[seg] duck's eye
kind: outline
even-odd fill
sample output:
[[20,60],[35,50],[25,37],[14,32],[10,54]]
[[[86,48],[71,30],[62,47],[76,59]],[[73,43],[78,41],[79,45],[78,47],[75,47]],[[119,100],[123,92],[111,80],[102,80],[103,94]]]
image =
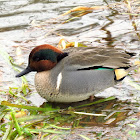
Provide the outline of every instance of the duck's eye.
[[34,62],[35,61],[39,61],[41,59],[38,57],[33,57]]
[[57,62],[57,56],[58,54],[52,50],[50,49],[42,49],[44,50],[40,50],[34,53],[33,58],[32,56],[33,61],[39,61],[44,60],[48,60],[52,62]]

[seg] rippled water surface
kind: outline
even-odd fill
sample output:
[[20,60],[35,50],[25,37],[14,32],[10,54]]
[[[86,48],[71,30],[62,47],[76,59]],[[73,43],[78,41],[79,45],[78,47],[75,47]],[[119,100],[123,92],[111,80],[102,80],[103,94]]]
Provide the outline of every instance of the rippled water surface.
[[[90,46],[96,47],[101,46],[120,47],[136,54],[132,62],[139,60],[140,50],[140,14],[140,5],[139,1],[134,1],[130,0],[131,8],[126,4],[122,1],[112,0],[113,1],[91,0],[51,0],[1,0],[0,3],[0,70],[0,90],[5,91],[14,86],[20,86],[21,82],[20,79],[15,79],[15,74],[17,73],[8,62],[8,55],[12,57],[15,63],[22,64],[21,67],[26,67],[29,53],[35,46],[46,43],[56,46],[62,37],[70,42],[78,41]],[[113,96],[117,97],[120,101],[128,101],[132,103],[140,103],[140,72],[136,72],[132,71],[130,76],[124,79],[123,82],[118,85],[114,88],[112,87],[97,95],[99,97],[108,97]],[[76,12],[60,17],[60,15],[78,6],[85,6],[89,7],[96,6],[104,6],[104,8],[98,8],[98,10],[94,10],[80,17],[80,13]],[[34,86],[34,73],[33,73],[26,76],[32,90],[36,93]],[[37,106],[42,103],[36,104],[36,98],[39,98],[37,94],[28,98]],[[126,13],[132,13],[137,14],[132,17]],[[139,106],[135,109],[139,112]],[[137,129],[138,127],[139,121],[137,121]],[[20,55],[17,54],[21,51]]]

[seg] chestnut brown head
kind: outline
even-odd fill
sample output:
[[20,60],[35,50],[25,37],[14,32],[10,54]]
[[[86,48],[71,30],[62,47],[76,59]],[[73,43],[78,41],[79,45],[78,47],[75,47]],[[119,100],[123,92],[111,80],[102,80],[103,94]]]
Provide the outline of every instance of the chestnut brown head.
[[34,48],[31,52],[29,56],[29,60],[27,68],[23,70],[23,71],[16,75],[16,77],[20,77],[26,74],[27,74],[32,71],[38,71],[36,72],[46,71],[51,69],[62,59],[68,55],[69,54],[65,53],[58,49],[48,44],[43,44],[45,45],[41,45]]

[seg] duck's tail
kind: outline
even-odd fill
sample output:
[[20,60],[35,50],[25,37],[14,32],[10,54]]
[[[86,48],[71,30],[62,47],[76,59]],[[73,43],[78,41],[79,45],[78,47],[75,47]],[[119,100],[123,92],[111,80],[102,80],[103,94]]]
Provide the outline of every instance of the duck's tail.
[[115,69],[115,79],[118,80],[116,81],[121,80],[126,76],[133,70],[138,69],[136,68],[140,67],[140,61],[136,62],[134,65],[134,66],[127,68],[129,69],[118,68],[120,69]]

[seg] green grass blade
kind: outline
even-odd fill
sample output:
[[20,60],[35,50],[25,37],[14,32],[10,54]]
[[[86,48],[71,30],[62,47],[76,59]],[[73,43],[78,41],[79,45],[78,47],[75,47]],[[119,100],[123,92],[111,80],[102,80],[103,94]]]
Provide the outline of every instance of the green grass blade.
[[101,99],[97,101],[87,104],[81,105],[74,108],[78,108],[92,105],[104,102],[108,101],[113,100],[116,98],[114,97],[108,97],[110,98]]
[[35,110],[39,111],[57,111],[57,109],[53,109],[53,108],[50,110],[50,108],[43,108],[32,106],[19,105],[10,103],[6,101],[2,101],[1,104],[2,105],[14,107],[24,109]]
[[22,132],[17,120],[14,113],[12,112],[11,111],[11,116],[13,120],[15,127],[19,135],[20,137],[22,133]]
[[64,131],[60,131],[48,129],[28,129],[29,132],[36,133],[43,132],[55,134],[67,134],[69,132]]
[[[83,135],[79,134],[79,136],[80,136],[86,140],[92,140],[87,137]],[[93,140],[94,140],[94,139],[93,138]]]

